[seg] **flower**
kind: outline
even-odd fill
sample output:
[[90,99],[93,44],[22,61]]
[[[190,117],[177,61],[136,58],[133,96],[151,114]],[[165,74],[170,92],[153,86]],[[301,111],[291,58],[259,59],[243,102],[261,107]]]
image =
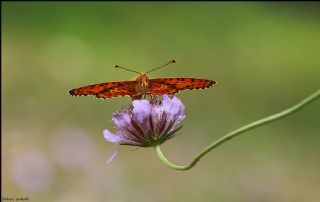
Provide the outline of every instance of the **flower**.
[[167,95],[163,95],[162,99],[154,98],[149,101],[144,99],[140,100],[134,100],[130,106],[118,112],[114,113],[112,120],[115,125],[116,133],[114,134],[107,129],[102,132],[106,140],[116,144],[114,153],[107,162],[108,163],[115,159],[117,156],[117,152],[118,144],[145,147],[150,147],[159,145],[172,138],[182,127],[177,125],[185,118],[184,111],[185,107],[181,101],[175,96],[171,98]]

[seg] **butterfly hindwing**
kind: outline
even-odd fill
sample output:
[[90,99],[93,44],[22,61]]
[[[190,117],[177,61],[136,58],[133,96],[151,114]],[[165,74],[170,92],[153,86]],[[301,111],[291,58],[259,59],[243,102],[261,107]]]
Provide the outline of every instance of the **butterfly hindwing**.
[[118,82],[114,82],[100,83],[86,86],[70,90],[69,93],[74,96],[81,96],[81,95],[85,96],[90,95],[94,95],[98,98],[102,98],[105,99],[119,96],[123,96],[127,95],[132,97],[135,93],[134,90],[135,84],[136,86],[136,81],[122,81]]
[[154,79],[149,79],[149,88],[146,94],[173,94],[178,92],[181,90],[185,90],[200,89],[200,88],[204,89],[210,87],[217,82],[215,82],[215,81],[203,79],[187,78],[156,78]]
[[177,92],[177,90],[174,85],[170,85],[162,83],[160,83],[154,80],[153,80],[149,82],[149,87],[146,93],[147,94],[153,94],[157,95],[168,94],[173,94]]

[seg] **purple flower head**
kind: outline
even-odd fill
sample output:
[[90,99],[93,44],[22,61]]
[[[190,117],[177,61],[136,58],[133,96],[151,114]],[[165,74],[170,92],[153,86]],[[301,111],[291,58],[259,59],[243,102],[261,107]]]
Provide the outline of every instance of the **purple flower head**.
[[[150,147],[158,145],[172,138],[179,129],[183,126],[177,127],[180,122],[185,118],[184,111],[185,107],[179,99],[174,96],[171,98],[167,95],[163,95],[162,100],[157,99],[147,100],[134,100],[132,104],[127,108],[113,114],[112,120],[115,125],[116,133],[114,134],[106,129],[102,132],[106,140],[113,143],[125,145],[129,145],[143,147]],[[117,157],[117,145],[114,154],[109,158],[108,163]]]

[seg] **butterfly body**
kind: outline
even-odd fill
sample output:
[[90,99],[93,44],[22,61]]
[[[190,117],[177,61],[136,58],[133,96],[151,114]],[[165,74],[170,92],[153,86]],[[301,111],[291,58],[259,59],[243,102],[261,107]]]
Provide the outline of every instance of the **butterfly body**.
[[150,85],[149,82],[149,77],[144,73],[142,73],[134,79],[136,82],[134,89],[134,91],[136,94],[137,98],[138,98],[143,95],[145,95]]
[[144,73],[140,73],[134,80],[130,81],[109,82],[105,83],[100,83],[86,86],[70,90],[69,93],[74,96],[82,96],[93,95],[99,98],[106,99],[119,96],[130,96],[133,100],[140,99],[146,95],[153,95],[174,94],[182,90],[203,89],[210,87],[217,82],[205,79],[187,78],[150,78]]

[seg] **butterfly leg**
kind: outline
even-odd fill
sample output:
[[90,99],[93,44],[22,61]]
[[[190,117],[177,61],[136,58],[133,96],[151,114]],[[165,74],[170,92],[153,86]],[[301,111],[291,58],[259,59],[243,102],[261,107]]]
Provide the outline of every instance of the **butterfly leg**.
[[143,99],[147,99],[147,95],[145,94],[143,94],[142,97]]
[[138,94],[134,95],[131,95],[132,100],[138,100],[142,98],[142,94]]

